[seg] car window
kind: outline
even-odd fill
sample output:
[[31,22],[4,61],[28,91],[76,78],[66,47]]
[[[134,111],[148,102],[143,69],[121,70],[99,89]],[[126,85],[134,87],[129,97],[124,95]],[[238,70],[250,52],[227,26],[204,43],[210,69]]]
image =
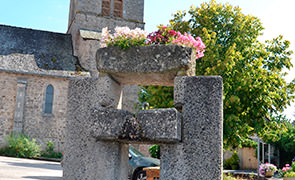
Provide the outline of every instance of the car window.
[[143,154],[132,146],[129,146],[130,152],[132,155],[137,156],[145,156]]

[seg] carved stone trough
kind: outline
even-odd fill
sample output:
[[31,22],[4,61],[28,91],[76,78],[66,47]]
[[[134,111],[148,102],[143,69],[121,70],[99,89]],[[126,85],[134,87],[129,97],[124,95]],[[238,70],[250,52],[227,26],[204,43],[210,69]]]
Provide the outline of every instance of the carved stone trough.
[[97,67],[100,73],[107,73],[113,77],[118,82],[123,85],[130,85],[134,84],[143,85],[149,85],[174,86],[174,78],[177,76],[195,76],[195,59],[191,48],[175,45],[153,45],[151,46],[140,46],[132,47],[126,50],[123,50],[118,47],[108,47],[99,49],[97,53]]

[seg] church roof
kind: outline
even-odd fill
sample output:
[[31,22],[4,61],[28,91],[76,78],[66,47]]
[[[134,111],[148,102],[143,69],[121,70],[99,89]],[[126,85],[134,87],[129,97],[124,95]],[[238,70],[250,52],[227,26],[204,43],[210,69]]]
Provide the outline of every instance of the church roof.
[[69,34],[56,33],[22,28],[8,26],[4,25],[0,25],[0,71],[31,74],[52,76],[65,77],[80,76],[80,67],[77,59],[73,55],[71,35]]

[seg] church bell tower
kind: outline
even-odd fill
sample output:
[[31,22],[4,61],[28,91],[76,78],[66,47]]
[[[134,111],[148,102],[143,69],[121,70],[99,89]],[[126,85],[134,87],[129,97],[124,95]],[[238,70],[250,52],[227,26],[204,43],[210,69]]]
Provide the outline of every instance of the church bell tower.
[[138,27],[143,29],[144,27],[143,17],[144,13],[144,0],[71,0],[70,5],[70,10],[68,28],[68,33],[72,35],[74,54],[79,60],[82,67],[90,72],[92,76],[98,76],[98,71],[96,70],[95,55],[98,48],[100,48],[100,34],[103,28],[106,27],[111,30],[118,26],[120,27],[127,26],[132,29]]

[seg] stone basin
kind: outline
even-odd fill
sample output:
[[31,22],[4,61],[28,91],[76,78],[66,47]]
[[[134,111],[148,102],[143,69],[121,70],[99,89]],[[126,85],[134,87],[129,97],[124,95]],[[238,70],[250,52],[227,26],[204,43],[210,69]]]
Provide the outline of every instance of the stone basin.
[[97,67],[100,74],[106,73],[110,75],[122,85],[149,85],[172,86],[174,85],[174,78],[177,76],[195,76],[195,59],[191,48],[175,45],[152,45],[150,46],[138,46],[132,47],[126,50],[123,50],[118,47],[112,46],[99,49],[96,55]]

